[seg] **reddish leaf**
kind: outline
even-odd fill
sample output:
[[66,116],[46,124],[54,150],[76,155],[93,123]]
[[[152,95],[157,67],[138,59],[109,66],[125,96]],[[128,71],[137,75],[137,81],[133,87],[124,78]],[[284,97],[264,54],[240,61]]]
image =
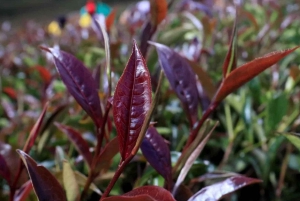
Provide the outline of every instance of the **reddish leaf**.
[[156,31],[157,30],[157,26],[154,25],[149,21],[143,26],[140,41],[140,49],[143,56],[144,57],[146,57],[147,52],[149,45],[148,41],[151,40],[151,39],[153,35]]
[[235,176],[218,183],[212,185],[204,188],[199,191],[188,200],[189,201],[201,201],[206,200],[215,201],[219,200],[224,196],[228,194],[236,191],[241,188],[252,184],[259,183],[262,181],[260,180],[243,176]]
[[114,23],[116,13],[116,9],[113,9],[110,14],[109,14],[105,20],[106,24],[105,22],[106,26],[106,30],[108,30],[108,32],[111,28],[111,27]]
[[10,171],[8,166],[6,162],[4,157],[1,154],[0,157],[0,176],[4,178],[7,182],[9,185],[10,183]]
[[168,79],[171,86],[176,93],[179,98],[188,114],[189,119],[192,125],[196,122],[197,118],[199,100],[198,99],[198,94],[196,80],[195,75],[187,61],[177,53],[171,49],[164,45],[150,42],[156,47],[158,53],[159,59],[160,64],[164,71],[166,76]]
[[26,201],[26,200],[28,196],[32,190],[33,188],[31,180],[27,181],[25,184],[24,183],[21,187],[16,193],[14,197],[14,201]]
[[96,166],[95,171],[98,172],[102,169],[104,168],[108,168],[113,157],[118,153],[119,149],[119,142],[117,138],[117,137],[113,139],[108,143],[106,145],[97,158],[96,162]]
[[130,196],[143,195],[147,195],[151,196],[154,200],[159,201],[175,201],[171,193],[163,188],[156,186],[144,186],[135,189],[123,195],[124,196]]
[[56,179],[45,167],[37,165],[37,163],[28,155],[24,152],[20,150],[17,150],[17,151],[22,159],[26,167],[34,188],[36,194],[39,200],[48,201],[66,201],[65,195],[64,191],[59,183]]
[[295,48],[277,52],[273,52],[249,62],[239,67],[231,72],[222,83],[214,99],[214,102],[220,102],[228,95],[253,78],[266,69],[270,67],[289,54],[298,48],[299,47],[295,47]]
[[63,51],[58,50],[53,48],[46,48],[42,47],[43,50],[50,52],[53,56],[56,67],[60,75],[62,80],[66,86],[68,90],[75,99],[93,120],[98,127],[100,127],[102,119],[102,113],[100,105],[100,101],[97,90],[97,85],[91,74],[87,68],[83,65],[84,64],[72,55]]
[[36,66],[32,68],[38,71],[40,75],[43,79],[45,82],[45,84],[49,84],[51,80],[51,74],[45,67],[41,66]]
[[146,114],[150,107],[151,103],[151,87],[150,74],[146,65],[145,61],[140,52],[134,40],[132,52],[126,67],[118,83],[114,94],[113,109],[113,114],[118,135],[121,156],[124,161],[129,155],[135,145],[137,139],[144,121]]
[[13,99],[16,99],[17,98],[17,94],[15,90],[13,88],[9,87],[4,87],[3,90],[3,92]]
[[89,146],[85,140],[83,138],[79,132],[68,126],[55,122],[55,125],[64,133],[65,133],[68,137],[73,143],[78,151],[83,157],[89,166],[91,165],[92,161],[92,155],[89,150]]
[[156,25],[160,24],[163,19],[165,19],[166,15],[167,15],[168,5],[166,0],[150,0],[150,6],[151,18],[152,24],[156,26]]
[[157,201],[150,196],[148,195],[137,195],[135,196],[128,197],[126,196],[111,196],[113,197],[104,198],[103,201]]
[[237,36],[236,23],[235,21],[232,33],[231,40],[228,52],[227,53],[223,66],[223,78],[226,78],[230,73],[233,70],[237,67]]
[[168,184],[171,189],[172,175],[171,162],[170,151],[168,146],[165,142],[164,139],[157,131],[154,126],[150,126],[148,129],[146,134],[141,145],[141,149],[143,153],[143,154],[152,167],[160,174],[164,177]]
[[31,130],[23,149],[24,152],[28,153],[31,149],[34,144],[35,141],[38,135],[41,128],[42,123],[46,113],[47,107],[48,109],[48,104],[45,104],[45,105],[42,112],[39,117],[35,124]]

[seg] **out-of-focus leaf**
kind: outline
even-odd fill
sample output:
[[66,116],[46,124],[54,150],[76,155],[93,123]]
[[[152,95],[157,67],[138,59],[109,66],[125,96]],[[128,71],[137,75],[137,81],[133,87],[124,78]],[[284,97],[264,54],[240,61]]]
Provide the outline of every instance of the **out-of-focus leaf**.
[[155,26],[161,23],[162,20],[165,19],[166,15],[167,15],[168,5],[166,0],[150,0],[150,4],[151,20],[153,25]]
[[16,99],[17,97],[17,92],[11,87],[3,87],[3,92],[13,99]]
[[101,152],[95,161],[96,161],[96,163],[95,172],[99,172],[102,168],[106,169],[109,167],[110,163],[113,158],[119,151],[119,141],[117,137],[116,137],[113,139],[108,143],[106,145]]
[[278,96],[272,97],[270,101],[268,102],[267,107],[267,114],[266,121],[268,129],[268,131],[270,131],[276,129],[276,128],[286,113],[288,108],[288,98],[286,94],[284,93],[283,93]]
[[287,132],[288,133],[283,133],[286,138],[299,150],[300,150],[300,134],[295,133],[291,133]]
[[212,133],[218,124],[217,122],[215,125],[201,142],[193,151],[189,157],[181,170],[176,182],[173,189],[173,195],[175,195],[177,190],[177,189],[184,180],[188,172],[199,155],[203,149],[204,147],[207,143]]
[[166,76],[168,79],[171,86],[181,101],[184,107],[188,114],[189,119],[192,126],[196,122],[197,118],[199,100],[198,99],[198,94],[195,75],[186,60],[177,53],[168,47],[164,45],[156,43],[151,42],[151,44],[155,46],[157,50],[158,55],[160,64],[164,71]]
[[175,201],[171,193],[163,188],[156,186],[144,186],[135,189],[123,195],[123,196],[134,197],[132,196],[143,195],[148,195],[156,201]]
[[230,73],[232,71],[237,67],[237,32],[236,23],[235,21],[234,25],[231,38],[230,45],[224,62],[223,65],[222,70],[223,68],[223,78],[226,78]]
[[0,157],[0,176],[4,178],[6,180],[9,185],[10,183],[10,172],[9,167],[8,167],[4,157],[1,154]]
[[67,161],[64,161],[63,164],[63,180],[64,188],[66,192],[66,196],[68,201],[75,201],[79,194],[79,188],[76,177],[70,165]]
[[169,188],[171,188],[172,178],[172,171],[171,162],[170,151],[168,146],[165,142],[164,139],[157,131],[154,126],[150,126],[148,129],[146,134],[142,142],[141,147],[142,152],[145,157],[152,167],[160,174],[164,177],[167,182],[169,186]]
[[107,16],[105,20],[106,21],[105,25],[106,23],[106,30],[107,30],[109,31],[114,23],[116,13],[116,9],[113,9],[109,15]]
[[55,125],[64,133],[68,136],[68,137],[73,143],[78,151],[83,157],[89,166],[91,166],[92,162],[92,155],[89,150],[89,146],[85,140],[83,138],[79,132],[68,126],[55,122]]
[[178,189],[175,195],[174,196],[176,200],[177,201],[187,201],[193,194],[191,190],[186,186],[182,184],[178,187]]
[[243,65],[237,68],[230,73],[222,83],[215,97],[214,98],[214,102],[220,103],[225,97],[236,90],[241,86],[252,79],[260,73],[266,69],[270,67],[289,54],[297,49],[299,47],[296,47],[291,49],[275,52],[270,53],[262,57],[258,58]]
[[229,172],[211,172],[200,176],[200,177],[192,179],[191,182],[191,183],[200,182],[198,183],[205,181],[205,180],[214,179],[226,178],[230,177],[239,175],[238,174]]
[[37,70],[39,73],[41,77],[45,83],[46,84],[48,85],[50,83],[51,79],[51,74],[48,69],[44,68],[46,67],[40,66],[39,65],[37,66],[32,67],[32,69]]
[[45,105],[42,112],[39,117],[35,124],[31,130],[26,142],[23,149],[24,152],[27,153],[29,152],[34,144],[34,143],[41,128],[42,123],[46,113],[47,107],[48,109],[48,104],[45,104]]
[[83,65],[84,64],[72,55],[66,52],[58,50],[54,48],[47,48],[43,47],[42,49],[49,52],[53,55],[54,61],[56,68],[60,75],[62,80],[70,93],[81,106],[93,120],[98,127],[100,127],[102,119],[102,113],[100,105],[100,101],[97,90],[97,85],[91,74],[87,68]]
[[204,188],[199,191],[188,200],[189,201],[203,201],[207,200],[211,201],[215,201],[219,200],[224,196],[228,194],[236,191],[241,188],[252,184],[259,183],[262,181],[260,180],[243,176],[236,176],[227,179],[223,181]]
[[150,74],[146,65],[145,61],[140,52],[134,40],[134,43],[131,56],[118,83],[114,94],[113,103],[113,114],[118,135],[120,151],[123,160],[125,160],[130,154],[135,145],[137,139],[144,121],[146,115],[150,107],[151,103],[151,87]]
[[27,198],[30,192],[32,191],[33,187],[31,180],[27,181],[25,184],[24,183],[21,187],[16,193],[14,197],[14,201],[26,201]]
[[204,71],[200,65],[193,61],[187,60],[194,72],[198,77],[199,80],[207,95],[210,99],[211,100],[212,100],[217,90],[217,89],[213,83],[210,77],[207,72]]
[[147,51],[149,46],[148,41],[151,40],[151,39],[157,28],[157,27],[153,25],[149,20],[143,27],[142,30],[140,41],[140,49],[143,56],[144,57],[146,58]]
[[37,163],[28,155],[24,152],[20,150],[17,150],[17,151],[22,159],[26,167],[36,194],[39,200],[42,201],[66,201],[65,194],[61,186],[57,180],[55,178],[45,167],[37,165]]

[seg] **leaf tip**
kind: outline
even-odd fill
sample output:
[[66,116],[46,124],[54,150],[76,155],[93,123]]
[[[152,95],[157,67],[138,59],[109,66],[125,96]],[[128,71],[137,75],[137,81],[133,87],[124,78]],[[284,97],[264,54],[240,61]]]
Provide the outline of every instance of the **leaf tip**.
[[42,46],[39,46],[40,49],[49,53],[52,53],[50,49],[50,48]]

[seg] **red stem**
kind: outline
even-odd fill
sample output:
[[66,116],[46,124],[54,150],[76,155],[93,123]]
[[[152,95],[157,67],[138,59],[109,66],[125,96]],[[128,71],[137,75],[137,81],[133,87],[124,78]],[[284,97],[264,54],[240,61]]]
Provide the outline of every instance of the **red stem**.
[[101,201],[106,197],[108,196],[111,190],[118,179],[123,171],[125,167],[131,160],[131,159],[135,156],[131,154],[125,161],[121,161],[118,168],[108,186],[102,196],[100,200],[98,201]]
[[20,159],[19,164],[18,171],[13,183],[12,184],[10,187],[10,201],[13,201],[14,199],[15,192],[16,190],[16,186],[22,171],[24,166],[23,167],[22,159]]

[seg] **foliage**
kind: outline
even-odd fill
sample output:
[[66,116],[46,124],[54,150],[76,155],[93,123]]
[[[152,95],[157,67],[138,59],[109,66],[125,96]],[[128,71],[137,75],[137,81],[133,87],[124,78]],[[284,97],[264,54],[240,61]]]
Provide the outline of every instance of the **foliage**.
[[93,1],[88,1],[86,8],[92,23],[90,27],[78,25],[78,15],[68,15],[66,21],[59,19],[59,31],[52,32],[31,21],[17,30],[11,30],[5,21],[0,32],[0,95],[1,99],[0,116],[0,199],[16,201],[43,200],[71,201],[84,200],[144,200],[182,201],[213,200],[295,200],[299,195],[298,177],[300,168],[299,153],[299,80],[300,75],[298,54],[299,22],[298,7],[293,10],[295,2],[291,1],[277,3],[266,1],[259,3],[248,1],[240,5],[222,1],[162,0],[150,0],[134,4],[121,12],[113,9],[106,19],[98,15]]

